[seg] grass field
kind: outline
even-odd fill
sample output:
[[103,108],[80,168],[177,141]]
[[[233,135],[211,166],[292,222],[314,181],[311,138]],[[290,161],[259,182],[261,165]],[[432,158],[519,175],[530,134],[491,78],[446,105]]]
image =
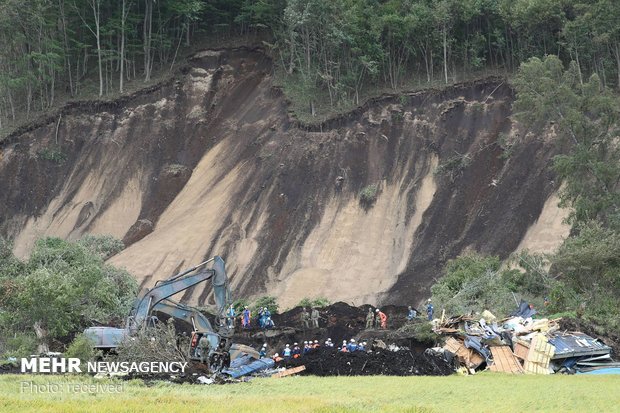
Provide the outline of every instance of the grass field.
[[[476,376],[424,377],[291,377],[279,379],[255,379],[248,383],[225,385],[177,385],[162,383],[148,386],[140,381],[97,380],[82,376],[29,376],[7,375],[0,376],[0,408],[2,412],[220,412],[396,412],[526,412],[538,411],[559,412],[620,412],[620,376],[513,376],[484,373]],[[116,385],[115,393],[89,392],[75,392],[74,384],[97,384],[101,386]],[[45,391],[48,384],[55,385],[54,392]]]

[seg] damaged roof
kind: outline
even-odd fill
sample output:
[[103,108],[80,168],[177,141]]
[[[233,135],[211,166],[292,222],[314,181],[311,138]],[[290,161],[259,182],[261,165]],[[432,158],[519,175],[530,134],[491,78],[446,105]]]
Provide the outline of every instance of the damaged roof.
[[555,346],[556,350],[553,359],[560,359],[572,357],[602,355],[611,353],[611,348],[598,340],[583,333],[577,332],[568,332],[570,333],[556,334],[548,341]]

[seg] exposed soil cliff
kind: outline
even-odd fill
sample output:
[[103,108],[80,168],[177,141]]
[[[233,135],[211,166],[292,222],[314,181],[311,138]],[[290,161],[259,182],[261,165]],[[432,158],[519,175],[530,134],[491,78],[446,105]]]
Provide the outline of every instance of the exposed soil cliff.
[[[236,296],[277,295],[283,307],[294,304],[304,297],[322,296],[354,303],[404,303],[421,300],[446,261],[469,249],[505,257],[519,247],[550,250],[568,233],[554,195],[558,185],[549,167],[557,147],[551,138],[530,133],[509,119],[513,91],[499,78],[406,95],[378,97],[351,113],[316,126],[300,126],[288,116],[285,98],[271,86],[271,61],[259,50],[237,49],[199,53],[174,80],[113,103],[78,102],[61,110],[62,117],[51,117],[11,137],[0,149],[0,234],[14,239],[16,254],[26,256],[37,238],[46,234],[75,239],[86,233],[111,234],[124,240],[128,247],[109,262],[127,268],[145,286],[216,253],[225,258]],[[202,287],[186,292],[183,299],[204,304],[210,290]],[[377,200],[362,203],[360,190],[375,184]],[[505,142],[520,140],[507,154]]]

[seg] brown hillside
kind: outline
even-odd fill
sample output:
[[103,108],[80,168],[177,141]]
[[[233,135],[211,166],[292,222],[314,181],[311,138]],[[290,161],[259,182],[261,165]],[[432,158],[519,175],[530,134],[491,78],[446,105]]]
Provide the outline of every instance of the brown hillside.
[[[217,253],[226,260],[235,296],[277,295],[285,308],[305,297],[323,296],[354,303],[406,303],[423,299],[445,261],[469,249],[505,257],[519,247],[552,250],[567,233],[554,195],[558,185],[548,165],[557,148],[550,137],[540,136],[514,124],[509,118],[513,91],[499,78],[406,95],[381,97],[350,113],[317,126],[300,126],[288,116],[286,99],[272,87],[270,60],[259,50],[239,49],[198,53],[176,79],[113,103],[78,102],[64,108],[62,119],[50,118],[9,138],[0,148],[0,234],[14,238],[16,254],[26,256],[37,238],[47,234],[75,240],[86,233],[111,234],[124,239],[128,247],[109,262],[127,268],[145,286]],[[360,203],[360,190],[377,184],[377,199],[372,205]],[[184,295],[185,300],[204,304],[209,290],[201,287]],[[508,157],[497,142],[500,137],[519,140]],[[57,143],[66,159],[60,162],[49,159]],[[468,154],[459,165],[458,154]]]

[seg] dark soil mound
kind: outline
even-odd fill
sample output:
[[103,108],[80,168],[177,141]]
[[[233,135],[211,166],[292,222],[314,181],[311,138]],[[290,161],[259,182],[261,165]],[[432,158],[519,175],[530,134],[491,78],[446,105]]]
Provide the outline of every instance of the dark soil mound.
[[0,374],[21,374],[21,370],[17,363],[8,363],[4,364],[0,364]]
[[386,350],[381,350],[373,352],[362,352],[344,353],[331,348],[319,348],[298,359],[290,359],[281,363],[287,367],[306,366],[305,374],[320,376],[332,376],[379,375],[409,376],[414,375],[424,375],[443,376],[452,374],[454,370],[450,364],[441,358],[425,354],[418,354],[405,350],[394,352]]

